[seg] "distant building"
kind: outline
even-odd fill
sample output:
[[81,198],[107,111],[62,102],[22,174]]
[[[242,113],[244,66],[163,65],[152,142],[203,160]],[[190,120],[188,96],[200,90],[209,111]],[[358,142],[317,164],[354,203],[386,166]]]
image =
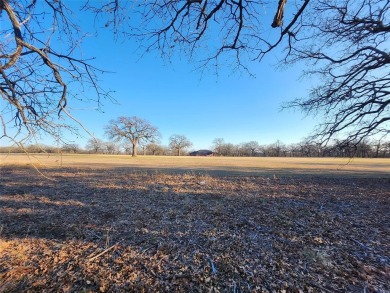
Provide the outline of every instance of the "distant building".
[[191,156],[213,156],[213,152],[209,150],[199,150],[197,151],[195,151],[188,154]]

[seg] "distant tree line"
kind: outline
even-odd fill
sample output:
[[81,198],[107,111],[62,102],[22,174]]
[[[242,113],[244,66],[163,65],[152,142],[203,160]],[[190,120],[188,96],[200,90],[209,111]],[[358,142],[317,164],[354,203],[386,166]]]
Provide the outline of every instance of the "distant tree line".
[[[373,0],[363,1],[286,1],[232,0],[206,1],[198,0],[176,1],[117,1],[1,0],[0,81],[1,104],[0,117],[1,122],[0,139],[5,138],[24,149],[26,140],[37,139],[44,133],[62,143],[63,133],[77,133],[79,128],[84,128],[73,116],[70,106],[74,100],[95,101],[100,110],[104,110],[102,99],[115,99],[110,90],[102,88],[99,79],[105,71],[94,66],[90,55],[95,49],[82,48],[83,37],[91,33],[82,29],[78,21],[88,15],[96,19],[95,29],[105,26],[116,38],[131,39],[131,44],[138,43],[145,53],[156,51],[170,61],[172,56],[187,57],[190,62],[199,61],[195,68],[212,68],[217,74],[220,67],[250,73],[250,67],[270,55],[276,54],[281,66],[301,63],[305,65],[302,74],[314,81],[306,95],[293,99],[282,107],[297,109],[316,118],[317,124],[312,137],[326,147],[306,143],[286,147],[278,142],[273,146],[264,147],[223,144],[217,153],[222,155],[311,156],[378,156],[388,153],[386,144],[369,143],[379,137],[390,138],[390,80],[389,76],[390,58],[389,44],[390,32],[390,1]],[[131,155],[136,156],[139,146],[147,153],[146,143],[157,143],[158,130],[142,119],[132,116],[112,120],[105,131],[115,142],[126,141],[131,145]],[[175,152],[180,155],[186,150],[176,143]],[[106,145],[105,152],[115,152],[112,145]],[[67,147],[62,151],[75,152],[74,146]],[[67,6],[69,2],[80,2],[78,6]],[[275,15],[271,24],[271,19],[263,15]],[[340,141],[332,142],[338,136]]]
[[[145,155],[172,155],[176,156],[187,155],[189,149],[194,144],[184,135],[176,134],[170,135],[168,147],[160,144],[161,135],[158,128],[149,123],[148,121],[135,116],[129,117],[122,116],[109,122],[105,129],[105,135],[111,140],[107,141],[97,138],[90,138],[84,148],[71,142],[60,147],[46,146],[37,144],[28,146],[22,149],[19,146],[15,147],[0,147],[0,152],[5,153],[16,152],[39,153],[79,153],[102,154],[130,154],[135,157],[138,153]],[[256,141],[251,141],[238,144],[228,143],[222,138],[213,139],[212,149],[214,156],[247,157],[351,157],[374,158],[383,158],[390,157],[390,141],[378,141],[359,140],[355,142],[342,140],[336,141],[324,145],[320,143],[307,140],[294,144],[285,144],[278,140],[274,143],[266,145],[261,145]]]
[[[350,157],[373,158],[390,158],[390,142],[384,142],[378,141],[368,142],[364,141],[359,143],[347,145],[335,141],[334,143],[324,147],[317,143],[306,141],[293,144],[285,144],[278,140],[272,144],[260,145],[257,141],[253,141],[236,144],[225,142],[223,138],[217,138],[213,141],[212,150],[215,156],[246,157]],[[132,154],[132,145],[126,142],[122,143],[91,138],[84,148],[76,144],[68,144],[58,147],[43,145],[28,145],[23,151],[18,147],[0,147],[0,153],[60,153],[109,154]],[[188,155],[188,151],[192,144],[184,135],[173,135],[168,146],[165,146],[157,142],[153,142],[137,145],[137,153],[142,155],[163,156],[172,156],[183,155]]]
[[269,157],[344,157],[381,158],[390,158],[390,142],[372,141],[374,142],[363,141],[356,143],[345,144],[344,142],[336,141],[331,144],[324,146],[318,143],[308,141],[304,141],[294,144],[285,144],[278,140],[274,143],[266,145],[260,145],[258,142],[254,141],[238,144],[226,143],[222,138],[218,138],[213,141],[213,150],[215,155],[226,156],[233,156],[242,157],[246,156]]

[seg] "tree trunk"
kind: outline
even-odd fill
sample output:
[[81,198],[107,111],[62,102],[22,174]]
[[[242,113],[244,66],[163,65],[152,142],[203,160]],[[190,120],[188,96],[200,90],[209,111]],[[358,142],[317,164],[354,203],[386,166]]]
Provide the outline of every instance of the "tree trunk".
[[378,158],[379,154],[380,145],[379,143],[376,145],[375,158]]
[[178,156],[182,155],[181,154],[181,150],[182,149],[178,148]]
[[136,157],[137,155],[137,144],[135,141],[132,145],[132,157]]

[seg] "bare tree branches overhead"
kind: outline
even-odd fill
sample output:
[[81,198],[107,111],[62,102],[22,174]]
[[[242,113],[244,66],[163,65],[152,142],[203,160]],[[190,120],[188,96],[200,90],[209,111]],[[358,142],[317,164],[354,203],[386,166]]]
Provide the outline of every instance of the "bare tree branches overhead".
[[333,0],[327,1],[293,0],[266,1],[260,0],[176,0],[128,1],[116,0],[94,1],[80,1],[80,10],[70,11],[65,5],[66,1],[50,0],[0,0],[0,7],[2,24],[0,50],[0,92],[4,105],[1,110],[2,137],[8,136],[7,127],[11,122],[29,137],[41,131],[54,135],[58,135],[58,129],[69,125],[58,119],[58,115],[71,116],[67,109],[68,101],[74,98],[80,99],[80,89],[92,88],[95,92],[94,100],[98,101],[110,95],[99,87],[98,77],[101,72],[80,56],[79,47],[84,34],[73,20],[83,13],[91,13],[117,36],[141,42],[141,47],[147,52],[155,49],[168,59],[173,53],[185,54],[191,60],[200,61],[200,66],[208,65],[217,68],[222,64],[249,71],[251,63],[260,61],[271,52],[275,52],[283,64],[303,62],[307,65],[306,74],[318,82],[307,96],[292,101],[287,107],[295,107],[319,118],[319,125],[314,138],[324,143],[334,138],[344,139],[346,144],[356,143],[371,137],[380,139],[389,135],[390,112],[389,39],[390,29],[389,2],[381,0]]
[[[163,56],[170,56],[176,49],[194,59],[201,59],[201,64],[208,65],[232,64],[236,68],[247,69],[250,62],[262,60],[264,56],[277,49],[286,48],[280,58],[283,63],[307,62],[306,74],[320,81],[306,97],[294,100],[289,106],[297,107],[309,114],[323,116],[314,137],[324,143],[338,136],[345,138],[345,144],[356,143],[366,138],[372,137],[376,139],[389,134],[389,41],[389,1],[372,0],[352,1],[348,0],[338,1],[280,1],[272,3],[261,1],[232,0],[176,1],[156,1],[140,2],[136,10],[143,24],[128,33],[133,37],[139,38],[145,45],[147,50],[159,50]],[[270,15],[275,15],[272,22]],[[271,26],[275,28],[271,33]]]
[[313,66],[305,74],[317,76],[320,80],[319,85],[315,86],[307,97],[293,101],[289,106],[295,106],[310,114],[320,115],[321,119],[314,137],[324,143],[338,136],[344,144],[356,144],[370,137],[380,140],[390,134],[390,57],[389,44],[390,28],[389,1],[321,1],[313,8],[313,14],[304,20],[303,25],[310,28],[311,35],[307,35],[304,45],[297,46],[292,53],[291,61],[304,60]]
[[[140,24],[128,33],[133,37],[138,38],[145,46],[147,51],[158,49],[164,57],[169,57],[175,50],[201,62],[201,65],[212,65],[219,66],[228,62],[232,67],[247,70],[248,62],[261,59],[269,52],[285,40],[293,39],[301,25],[301,18],[309,3],[309,0],[294,2],[289,6],[289,13],[285,16],[284,12],[288,5],[286,0],[282,0],[278,3],[259,0],[208,0],[190,1],[165,0],[161,1],[138,1],[138,5],[135,11]],[[272,28],[281,27],[280,29],[274,30]],[[272,15],[276,16],[272,22]],[[283,23],[287,24],[282,27]]]
[[[0,92],[2,101],[0,116],[3,128],[1,138],[7,137],[17,143],[21,143],[32,138],[37,140],[40,133],[45,133],[61,139],[61,130],[76,131],[77,127],[73,127],[64,119],[66,117],[78,122],[67,109],[68,101],[74,99],[83,99],[82,93],[84,89],[93,89],[95,93],[94,100],[99,104],[100,100],[110,95],[98,85],[98,75],[103,72],[90,64],[89,60],[83,59],[79,53],[79,45],[83,37],[83,33],[75,23],[70,11],[65,5],[63,1],[50,0],[40,1],[29,1],[1,0],[0,6],[2,26],[1,30],[0,59]],[[7,128],[11,125],[17,129],[9,133]]]
[[[264,56],[278,48],[285,49],[283,54],[278,53],[282,64],[288,63],[305,62],[308,69],[305,74],[319,81],[308,96],[293,101],[289,106],[297,107],[307,113],[321,118],[319,125],[314,137],[325,144],[335,137],[343,138],[346,144],[357,143],[366,138],[373,137],[377,139],[389,135],[390,116],[389,111],[389,64],[390,60],[389,43],[390,24],[389,17],[389,2],[380,0],[340,1],[276,1],[272,3],[261,1],[206,0],[202,1],[165,1],[148,1],[138,10],[145,24],[132,35],[147,42],[147,50],[156,49],[164,55],[170,55],[176,48],[188,54],[190,58],[201,58],[204,65],[234,64],[236,68],[246,68],[250,62],[262,60]],[[266,14],[271,12],[275,15],[273,20]],[[275,28],[271,33],[271,26]]]

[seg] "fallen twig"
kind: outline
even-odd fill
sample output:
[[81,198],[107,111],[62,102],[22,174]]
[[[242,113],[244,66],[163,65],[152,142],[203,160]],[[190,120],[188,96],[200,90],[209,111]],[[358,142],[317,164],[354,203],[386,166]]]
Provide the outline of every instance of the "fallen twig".
[[114,248],[116,246],[124,240],[122,238],[122,240],[116,243],[103,251],[95,256],[91,257],[88,258],[88,261],[92,261],[108,252]]
[[354,239],[350,238],[352,241],[359,245],[366,250],[370,250],[372,249],[368,246]]
[[217,272],[216,268],[212,259],[210,257],[209,260],[211,268],[212,274],[216,274]]

